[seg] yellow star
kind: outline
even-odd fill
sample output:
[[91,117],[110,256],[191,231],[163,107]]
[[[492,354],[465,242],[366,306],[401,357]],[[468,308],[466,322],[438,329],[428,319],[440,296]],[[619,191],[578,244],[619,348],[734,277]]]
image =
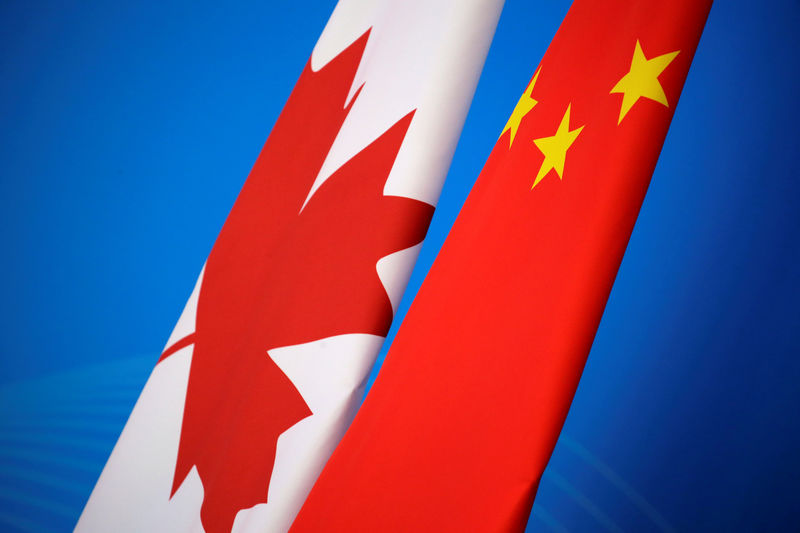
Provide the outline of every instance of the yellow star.
[[510,148],[522,120],[527,113],[531,111],[538,101],[534,99],[531,94],[541,69],[538,69],[535,74],[532,80],[520,98],[500,135],[502,136],[506,131],[511,131],[509,145]]
[[655,101],[669,107],[667,99],[658,77],[678,54],[680,50],[661,55],[649,60],[645,57],[638,39],[637,39],[630,70],[614,87],[609,94],[620,93],[624,94],[618,121],[618,125],[639,98],[644,97]]
[[554,169],[558,175],[559,179],[563,179],[563,174],[566,156],[567,151],[579,135],[584,126],[579,127],[574,130],[569,130],[570,113],[571,104],[569,104],[554,136],[536,139],[533,141],[535,144],[544,155],[544,159],[531,188],[533,189],[547,174],[550,170]]

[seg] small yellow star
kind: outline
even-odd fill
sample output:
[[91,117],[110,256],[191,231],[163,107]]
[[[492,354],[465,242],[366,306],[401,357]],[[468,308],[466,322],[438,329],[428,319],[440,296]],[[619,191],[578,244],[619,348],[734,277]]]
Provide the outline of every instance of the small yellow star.
[[510,136],[509,147],[510,148],[522,120],[527,113],[531,111],[538,102],[532,96],[533,89],[541,69],[538,69],[535,74],[532,80],[517,103],[502,132],[501,137],[507,130],[511,132]]
[[624,94],[618,121],[618,125],[639,98],[644,97],[655,101],[669,107],[667,99],[658,77],[678,54],[680,50],[661,55],[649,60],[644,55],[639,41],[637,39],[630,70],[614,87],[609,94],[620,93]]
[[570,113],[571,103],[567,108],[555,134],[553,136],[536,139],[533,141],[535,144],[544,155],[544,159],[533,184],[532,189],[546,176],[549,171],[554,169],[558,175],[559,179],[563,179],[563,175],[566,156],[567,151],[579,135],[584,126],[579,127],[574,130],[569,130]]

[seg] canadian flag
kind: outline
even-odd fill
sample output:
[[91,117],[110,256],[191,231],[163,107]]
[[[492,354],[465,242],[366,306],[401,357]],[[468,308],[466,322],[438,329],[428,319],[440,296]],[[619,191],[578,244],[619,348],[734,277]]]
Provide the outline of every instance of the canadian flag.
[[503,0],[341,0],[335,9],[219,235],[181,317],[149,379],[77,525],[77,532],[218,532],[287,531],[319,473],[356,412],[367,375],[386,334],[430,220],[499,16]]

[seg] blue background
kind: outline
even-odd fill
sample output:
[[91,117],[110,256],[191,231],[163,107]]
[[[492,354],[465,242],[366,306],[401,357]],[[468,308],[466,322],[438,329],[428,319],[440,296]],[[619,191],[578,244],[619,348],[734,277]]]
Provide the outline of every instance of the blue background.
[[[0,281],[0,531],[66,531],[73,526],[145,380],[173,326],[230,207],[328,17],[335,2],[296,3],[135,2],[5,2],[0,7],[0,231]],[[529,531],[798,531],[800,408],[800,173],[797,169],[800,4],[781,0],[760,6],[740,0],[726,0],[714,6],[563,433],[541,485]],[[392,331],[405,312],[506,119],[567,10],[569,2],[507,2],[430,232]]]

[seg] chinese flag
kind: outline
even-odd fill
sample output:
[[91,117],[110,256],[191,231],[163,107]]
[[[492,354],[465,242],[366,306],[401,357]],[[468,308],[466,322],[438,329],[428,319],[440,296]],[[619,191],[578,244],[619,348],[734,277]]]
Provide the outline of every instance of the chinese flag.
[[292,527],[292,532],[336,531],[523,531],[540,479],[562,427],[671,120],[712,2],[708,0],[576,0],[511,114],[475,186],[402,325],[371,392],[316,483]]

